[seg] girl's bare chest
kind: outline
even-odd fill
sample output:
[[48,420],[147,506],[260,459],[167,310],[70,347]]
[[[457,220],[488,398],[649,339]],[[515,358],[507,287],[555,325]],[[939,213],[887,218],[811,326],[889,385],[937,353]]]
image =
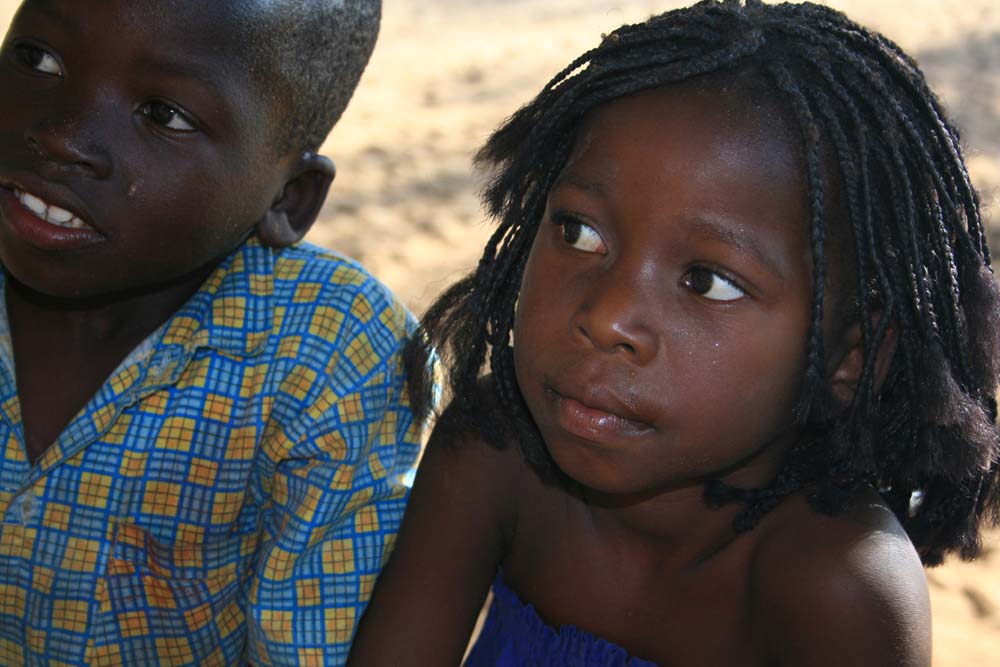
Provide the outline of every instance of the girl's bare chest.
[[553,627],[573,625],[625,648],[631,654],[664,666],[745,665],[766,664],[754,641],[749,581],[750,549],[736,543],[704,562],[679,564],[666,549],[660,558],[654,551],[610,541],[562,517],[554,517],[540,504],[530,518],[521,518],[503,565],[505,581],[526,603],[532,604],[544,622]]

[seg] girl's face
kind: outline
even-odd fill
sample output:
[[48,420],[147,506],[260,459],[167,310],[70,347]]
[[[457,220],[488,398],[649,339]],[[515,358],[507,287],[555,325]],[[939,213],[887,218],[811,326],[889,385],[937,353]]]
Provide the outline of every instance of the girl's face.
[[783,452],[796,436],[793,413],[805,368],[812,285],[808,230],[809,209],[801,157],[778,120],[738,99],[684,86],[650,91],[609,103],[586,117],[568,162],[549,193],[546,210],[523,275],[514,330],[515,367],[520,389],[555,461],[566,474],[590,488],[608,493],[647,493],[698,485],[715,474],[737,485],[763,484],[776,472]]

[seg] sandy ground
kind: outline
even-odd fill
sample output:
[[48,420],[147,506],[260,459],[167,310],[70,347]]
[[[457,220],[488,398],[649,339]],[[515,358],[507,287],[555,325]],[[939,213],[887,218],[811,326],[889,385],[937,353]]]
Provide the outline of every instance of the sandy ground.
[[[443,287],[473,267],[488,232],[475,195],[477,182],[469,167],[472,153],[494,126],[528,99],[570,59],[598,41],[602,32],[684,3],[629,0],[386,0],[383,30],[371,64],[353,103],[324,148],[337,162],[339,175],[319,222],[308,238],[359,258],[397,292],[419,314]],[[834,0],[827,3],[886,33],[918,59],[962,130],[969,166],[986,204],[996,202],[1000,188],[1000,4],[992,0]],[[976,563],[951,562],[928,573],[934,613],[935,666],[940,667],[996,665],[1000,655],[1000,531],[989,535],[987,553]],[[0,0],[0,31],[6,25],[16,2]],[[993,252],[1000,255],[1000,229],[993,228]]]

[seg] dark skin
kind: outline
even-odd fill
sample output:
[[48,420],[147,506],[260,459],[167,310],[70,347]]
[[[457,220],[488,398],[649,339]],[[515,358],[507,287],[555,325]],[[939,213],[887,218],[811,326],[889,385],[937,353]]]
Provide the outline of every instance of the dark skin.
[[[736,486],[760,486],[772,478],[798,433],[792,416],[805,366],[812,272],[807,229],[808,209],[801,157],[775,109],[751,111],[738,97],[687,84],[614,101],[587,116],[572,154],[554,186],[523,277],[514,332],[515,366],[522,395],[565,481],[547,484],[524,462],[516,446],[494,451],[477,435],[452,432],[447,414],[436,429],[419,472],[396,551],[384,570],[352,653],[351,665],[457,665],[497,567],[509,585],[552,626],[573,624],[660,665],[930,665],[929,607],[921,563],[900,526],[874,490],[860,494],[846,512],[832,518],[815,513],[800,495],[786,500],[748,533],[736,534],[730,525],[739,507],[708,508],[703,499],[704,479],[716,476]],[[829,377],[836,396],[849,399],[862,368],[859,328],[831,315],[824,321]],[[830,294],[827,313],[839,313],[837,294]],[[888,349],[876,369],[884,377]]]
[[335,174],[330,160],[311,152],[278,153],[277,129],[286,112],[266,76],[253,76],[245,66],[245,45],[237,39],[239,23],[253,18],[257,3],[144,0],[106,0],[84,3],[67,0],[29,0],[22,5],[7,34],[0,59],[0,261],[8,272],[6,298],[12,333],[17,381],[28,459],[36,461],[132,349],[169,318],[196,291],[218,263],[254,232],[265,245],[282,248],[301,239],[314,221]]

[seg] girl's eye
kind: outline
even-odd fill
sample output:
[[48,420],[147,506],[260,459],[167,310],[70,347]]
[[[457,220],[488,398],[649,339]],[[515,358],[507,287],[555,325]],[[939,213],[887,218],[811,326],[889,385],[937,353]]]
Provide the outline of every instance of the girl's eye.
[[594,228],[576,219],[559,215],[556,219],[558,225],[561,229],[563,241],[573,248],[584,252],[599,253],[604,252],[605,246],[602,238]]
[[731,301],[744,297],[747,293],[730,280],[711,270],[704,268],[694,268],[685,275],[682,282],[687,287],[705,298],[716,301]]
[[175,131],[182,132],[193,132],[197,129],[184,113],[175,107],[160,101],[154,101],[144,104],[139,111],[154,123]]
[[19,44],[14,47],[14,52],[17,59],[23,66],[41,73],[48,75],[61,77],[63,74],[62,69],[57,59],[48,51],[40,47],[28,44]]

